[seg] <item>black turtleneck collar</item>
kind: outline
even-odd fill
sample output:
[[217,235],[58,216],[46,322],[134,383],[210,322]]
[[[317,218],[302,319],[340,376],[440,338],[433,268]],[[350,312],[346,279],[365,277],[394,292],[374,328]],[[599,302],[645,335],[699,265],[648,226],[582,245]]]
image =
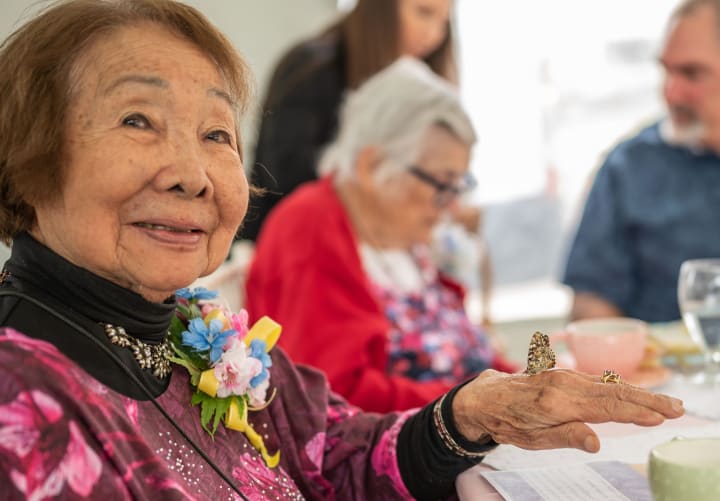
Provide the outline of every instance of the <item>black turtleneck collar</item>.
[[30,336],[48,340],[92,375],[115,390],[138,399],[148,398],[130,383],[125,373],[116,363],[100,362],[98,342],[111,348],[140,379],[144,381],[156,397],[166,388],[167,381],[156,378],[147,370],[140,369],[129,350],[111,344],[100,324],[110,324],[123,327],[128,334],[150,344],[157,344],[165,339],[176,305],[174,296],[163,303],[153,303],[134,292],[117,285],[69,262],[24,232],[13,239],[12,256],[5,264],[5,269],[9,274],[3,285],[27,294],[49,306],[89,330],[97,340],[90,342],[49,316],[33,310],[29,305],[18,306],[18,302],[0,298],[0,325],[10,325]]

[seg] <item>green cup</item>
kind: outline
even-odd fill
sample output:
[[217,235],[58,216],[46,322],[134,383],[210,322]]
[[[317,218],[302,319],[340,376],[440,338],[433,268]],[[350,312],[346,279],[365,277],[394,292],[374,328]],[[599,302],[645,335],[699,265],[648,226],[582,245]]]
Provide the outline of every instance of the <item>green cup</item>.
[[716,438],[680,438],[658,445],[651,451],[649,459],[649,481],[654,501],[720,501],[720,437]]

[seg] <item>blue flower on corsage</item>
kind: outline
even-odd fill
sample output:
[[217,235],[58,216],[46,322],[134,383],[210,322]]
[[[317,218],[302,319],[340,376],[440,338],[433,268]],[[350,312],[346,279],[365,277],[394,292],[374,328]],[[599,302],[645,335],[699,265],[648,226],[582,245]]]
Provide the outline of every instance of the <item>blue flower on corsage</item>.
[[207,300],[216,298],[218,296],[218,292],[209,290],[204,287],[199,287],[192,289],[186,288],[178,289],[175,294],[180,297],[189,301],[194,300]]
[[235,333],[234,329],[223,330],[223,322],[219,320],[211,320],[207,326],[201,318],[193,318],[188,325],[189,330],[182,332],[182,337],[183,345],[189,346],[200,352],[209,351],[210,362],[214,364],[219,359],[222,354],[229,337]]
[[269,376],[268,368],[272,366],[272,362],[271,358],[267,352],[267,345],[265,341],[260,339],[255,339],[251,341],[249,346],[250,350],[250,356],[259,360],[262,364],[262,369],[260,373],[253,377],[250,381],[250,387],[255,388],[260,384],[267,380]]

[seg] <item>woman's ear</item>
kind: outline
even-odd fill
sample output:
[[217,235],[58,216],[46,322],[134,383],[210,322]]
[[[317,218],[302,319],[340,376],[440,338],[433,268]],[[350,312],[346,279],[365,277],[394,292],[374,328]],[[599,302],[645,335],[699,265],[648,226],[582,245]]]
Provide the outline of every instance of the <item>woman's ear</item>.
[[361,149],[357,155],[356,158],[355,172],[358,183],[364,187],[374,187],[375,183],[375,175],[381,163],[382,158],[378,150],[375,146],[366,146]]

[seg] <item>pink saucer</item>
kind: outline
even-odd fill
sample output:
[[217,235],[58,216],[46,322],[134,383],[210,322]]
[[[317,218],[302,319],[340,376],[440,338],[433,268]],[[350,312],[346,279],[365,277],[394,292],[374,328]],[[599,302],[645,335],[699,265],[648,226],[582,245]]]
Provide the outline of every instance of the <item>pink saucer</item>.
[[[654,368],[644,368],[638,370],[629,377],[623,379],[623,381],[631,385],[649,389],[658,387],[667,382],[672,376],[672,371],[666,367],[656,367]],[[576,369],[576,363],[574,357],[567,351],[556,356],[556,366],[559,368],[572,369]]]
[[672,372],[669,368],[660,366],[662,367],[643,368],[637,371],[626,379],[626,383],[636,386],[648,389],[659,387],[669,381],[672,376]]

